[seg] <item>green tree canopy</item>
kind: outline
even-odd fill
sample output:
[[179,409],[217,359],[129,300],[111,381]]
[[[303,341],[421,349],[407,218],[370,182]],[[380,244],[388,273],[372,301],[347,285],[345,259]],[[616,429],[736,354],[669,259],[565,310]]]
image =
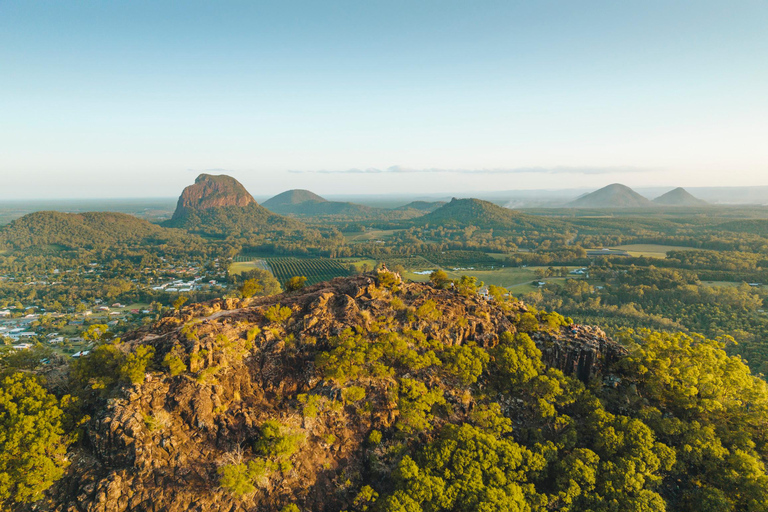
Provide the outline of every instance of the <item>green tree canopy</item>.
[[58,400],[44,389],[33,377],[20,373],[5,377],[0,386],[0,502],[28,502],[40,499],[44,491],[63,475],[68,463],[65,458],[66,442],[62,426],[63,413]]

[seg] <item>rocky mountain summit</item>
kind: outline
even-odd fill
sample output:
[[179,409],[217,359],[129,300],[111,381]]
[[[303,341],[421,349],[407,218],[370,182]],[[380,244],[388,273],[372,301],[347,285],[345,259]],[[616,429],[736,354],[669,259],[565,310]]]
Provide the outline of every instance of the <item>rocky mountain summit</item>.
[[196,211],[233,206],[245,207],[256,202],[248,191],[235,179],[226,175],[220,175],[200,174],[196,179],[194,184],[186,187],[180,196],[173,217],[175,219],[183,216],[191,210]]
[[[343,510],[352,504],[357,483],[382,478],[382,491],[398,457],[395,453],[413,442],[430,440],[432,428],[466,419],[482,404],[465,388],[494,378],[487,369],[472,368],[466,376],[456,355],[482,357],[523,329],[531,330],[545,364],[585,380],[598,378],[627,351],[598,331],[542,317],[548,324],[522,326],[533,317],[524,304],[427,284],[402,282],[397,274],[384,271],[321,283],[298,292],[256,299],[222,299],[174,310],[155,325],[127,335],[119,346],[123,352],[153,354],[145,376],[135,386],[123,387],[94,411],[81,442],[71,454],[69,474],[53,488],[46,509],[70,512],[257,510],[280,510],[287,504],[298,504],[301,510]],[[245,492],[234,492],[225,477],[227,468],[253,468]],[[439,413],[429,407],[408,408],[419,400],[440,392]],[[271,426],[283,445],[267,447],[265,425]],[[405,386],[416,386],[410,399],[403,396]]]
[[226,175],[215,176],[207,174],[200,174],[193,185],[186,187],[180,196],[173,217],[162,225],[168,227],[179,228],[189,232],[205,236],[222,237],[235,235],[246,236],[263,235],[268,232],[282,235],[304,228],[302,223],[271,212],[257,203],[246,189],[235,179]]

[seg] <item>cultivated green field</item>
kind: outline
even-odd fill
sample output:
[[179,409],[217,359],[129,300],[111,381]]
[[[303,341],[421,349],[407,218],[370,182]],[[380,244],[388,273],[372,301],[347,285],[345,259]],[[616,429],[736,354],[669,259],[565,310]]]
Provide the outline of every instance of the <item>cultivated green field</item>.
[[309,285],[332,279],[336,277],[348,276],[350,273],[348,266],[336,260],[327,258],[268,258],[267,263],[276,279],[282,284],[292,277],[297,276],[302,276],[307,277],[307,284]]
[[[468,275],[476,277],[479,281],[483,281],[487,285],[491,285],[502,286],[506,288],[513,288],[523,286],[527,286],[537,279],[535,271],[546,267],[508,267],[496,270],[478,270],[456,271],[445,270],[451,279],[457,279],[464,275]],[[416,274],[411,271],[406,271],[403,277],[419,282],[425,282],[429,280],[429,274]],[[565,278],[552,278],[541,279],[545,282],[556,281],[564,281]],[[569,270],[578,267],[568,267]],[[530,286],[531,290],[536,288],[534,286]]]
[[740,286],[743,282],[725,281],[701,281],[702,285],[709,287],[736,287]]
[[351,257],[347,258],[338,258],[338,260],[350,265],[354,266],[357,271],[370,270],[376,267],[377,261],[373,259],[369,258],[360,258]]
[[238,274],[249,271],[254,269],[258,269],[262,270],[271,271],[265,260],[261,259],[250,261],[237,261],[231,264],[229,268],[230,274]]
[[611,247],[611,249],[623,250],[627,252],[632,256],[637,257],[641,257],[658,258],[662,259],[666,258],[668,252],[681,250],[699,250],[701,249],[679,246],[672,246],[649,244],[630,244]]
[[358,242],[366,242],[379,239],[384,239],[392,237],[393,234],[401,230],[380,230],[372,229],[359,233],[348,233],[343,235],[346,241],[351,243]]
[[373,259],[345,258],[351,262],[327,258],[300,258],[286,257],[258,259],[252,256],[242,255],[235,258],[229,269],[230,274],[239,274],[254,269],[259,269],[271,272],[278,281],[283,284],[292,277],[297,276],[307,277],[307,284],[313,284],[350,274],[349,263],[359,267],[366,263],[372,268],[377,264]]

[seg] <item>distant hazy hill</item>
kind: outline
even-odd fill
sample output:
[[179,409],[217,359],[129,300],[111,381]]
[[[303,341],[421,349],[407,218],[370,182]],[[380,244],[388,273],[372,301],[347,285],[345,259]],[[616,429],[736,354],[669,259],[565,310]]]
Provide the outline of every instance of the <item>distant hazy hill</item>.
[[329,201],[311,191],[299,189],[294,189],[282,193],[264,202],[263,206],[272,212],[284,215],[289,215],[304,218],[323,218],[327,220],[369,220],[373,219],[388,220],[395,220],[412,218],[423,214],[426,209],[409,208],[403,207],[393,210],[362,205],[350,202]]
[[566,207],[577,208],[635,208],[652,207],[654,204],[646,198],[625,185],[619,184],[612,184],[581,197],[567,204]]
[[327,202],[327,200],[320,196],[310,191],[301,189],[292,189],[275,196],[262,203],[262,206],[272,211],[280,213],[277,209],[308,202]]
[[471,226],[504,231],[545,230],[560,227],[564,228],[568,226],[562,221],[529,215],[505,208],[489,202],[477,199],[454,199],[428,214],[414,219],[414,223],[420,225]]
[[708,203],[692,195],[683,188],[679,187],[653,199],[652,202],[658,205],[667,206],[700,206],[707,205]]
[[43,248],[47,246],[63,247],[68,249],[104,247],[109,247],[120,244],[132,245],[177,242],[189,236],[182,232],[161,227],[127,214],[108,212],[91,212],[76,214],[51,211],[43,211],[29,214],[15,220],[0,230],[0,244],[15,249]]
[[427,202],[429,201],[414,201],[407,204],[393,209],[398,211],[417,210],[415,211],[431,212],[439,208],[447,203],[443,201]]
[[185,188],[180,197],[172,219],[164,224],[169,227],[176,227],[195,233],[208,235],[223,236],[278,230],[293,229],[304,227],[300,222],[277,215],[258,204],[242,185],[232,177],[224,175],[216,176],[201,174],[192,185]]

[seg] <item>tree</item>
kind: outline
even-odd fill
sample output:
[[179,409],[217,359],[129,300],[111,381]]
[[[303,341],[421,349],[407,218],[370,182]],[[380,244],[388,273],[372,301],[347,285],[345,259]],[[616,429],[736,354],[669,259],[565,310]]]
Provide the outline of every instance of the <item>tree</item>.
[[294,276],[286,281],[285,287],[287,291],[297,291],[301,289],[306,285],[307,277],[303,276]]
[[87,340],[91,340],[97,342],[108,337],[109,327],[104,324],[94,324],[90,325],[86,331],[82,333],[83,339]]
[[517,327],[518,331],[526,333],[530,333],[535,332],[539,330],[539,324],[538,320],[535,315],[529,312],[525,312],[517,318]]
[[244,283],[249,280],[255,280],[261,288],[253,294],[260,296],[269,296],[281,293],[282,289],[278,281],[271,272],[257,268],[238,274],[233,274],[229,276],[230,281],[236,285],[239,283]]
[[256,490],[254,482],[267,476],[270,470],[266,461],[262,459],[257,459],[244,463],[225,465],[216,470],[219,476],[219,485],[239,498]]
[[477,292],[484,284],[482,281],[478,282],[476,277],[463,275],[460,279],[457,284],[457,288],[460,294],[464,296],[471,296],[477,294]]
[[140,345],[135,351],[127,356],[120,369],[120,375],[135,385],[144,381],[147,367],[154,357],[155,351],[155,347],[148,345]]
[[66,445],[62,424],[63,413],[58,400],[44,389],[33,377],[21,373],[17,373],[4,379],[0,388],[0,501],[16,503],[34,501],[40,499],[44,491],[62,476],[68,463],[66,459]]
[[430,280],[434,286],[441,289],[445,289],[450,285],[451,281],[445,271],[439,269],[434,271],[430,275]]
[[263,290],[263,286],[255,279],[247,279],[240,288],[239,291],[242,298],[250,298],[257,294]]
[[175,309],[180,310],[183,305],[189,300],[187,296],[180,295],[173,303],[172,305]]
[[265,313],[265,317],[270,321],[274,323],[282,323],[286,321],[291,317],[292,313],[291,308],[287,307],[281,307],[280,304],[276,304],[267,309]]

